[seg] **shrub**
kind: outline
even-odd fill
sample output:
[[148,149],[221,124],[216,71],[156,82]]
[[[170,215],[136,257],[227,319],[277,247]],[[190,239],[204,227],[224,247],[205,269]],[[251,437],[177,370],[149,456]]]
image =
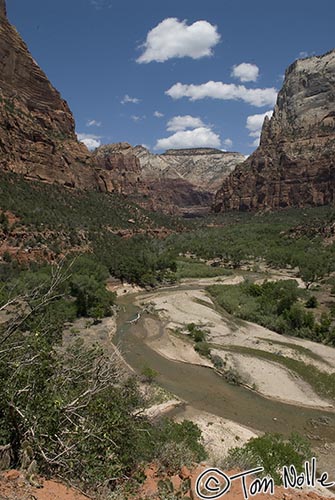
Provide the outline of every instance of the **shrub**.
[[148,383],[152,383],[157,377],[159,374],[157,371],[148,366],[144,366],[141,372],[141,373],[143,377],[143,380]]
[[318,302],[316,297],[313,295],[306,301],[305,306],[307,308],[316,308],[318,306]]
[[263,476],[269,475],[274,479],[276,484],[280,484],[281,480],[280,469],[285,466],[294,465],[298,473],[303,472],[304,463],[311,458],[312,452],[309,443],[303,438],[297,434],[293,434],[287,439],[278,434],[266,434],[263,436],[252,439],[241,448],[234,448],[230,450],[227,458],[225,461],[224,466],[228,468],[242,468],[242,470],[251,469],[257,467],[264,467]]
[[206,342],[200,341],[202,342],[197,342],[194,348],[199,354],[203,356],[208,357],[210,356],[210,347],[208,343]]

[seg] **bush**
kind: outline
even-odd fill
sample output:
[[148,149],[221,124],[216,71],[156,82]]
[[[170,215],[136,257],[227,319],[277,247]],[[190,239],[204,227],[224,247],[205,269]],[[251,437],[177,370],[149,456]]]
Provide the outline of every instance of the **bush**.
[[293,434],[287,439],[278,434],[266,434],[263,436],[252,439],[241,448],[234,448],[230,450],[227,458],[224,464],[225,468],[240,468],[244,470],[260,467],[264,468],[263,476],[269,475],[274,479],[276,484],[280,484],[281,480],[280,469],[285,466],[294,465],[298,473],[303,472],[304,463],[312,457],[312,452],[309,443],[303,438],[297,434]]
[[220,369],[222,369],[225,365],[224,361],[223,360],[220,356],[216,355],[211,355],[211,359],[213,363],[215,368]]
[[152,383],[157,377],[159,374],[157,371],[148,366],[143,367],[141,374],[143,376],[143,380],[148,383]]
[[189,331],[192,338],[196,343],[200,342],[204,342],[206,338],[206,331],[202,330],[201,328],[197,326],[193,323],[191,323],[187,325],[187,330]]
[[313,295],[306,301],[305,306],[307,308],[316,308],[318,306],[318,302],[316,297]]
[[201,356],[208,357],[210,356],[210,347],[208,343],[206,342],[204,342],[200,341],[202,342],[197,342],[194,348]]

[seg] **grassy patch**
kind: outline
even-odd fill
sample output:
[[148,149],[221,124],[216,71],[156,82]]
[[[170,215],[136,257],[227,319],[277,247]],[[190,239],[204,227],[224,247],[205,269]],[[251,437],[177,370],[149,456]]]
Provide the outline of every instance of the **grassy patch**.
[[265,338],[259,337],[257,337],[259,340],[268,342],[269,344],[273,344],[289,348],[298,352],[299,353],[311,358],[317,361],[323,362],[329,366],[331,366],[330,363],[321,356],[317,354],[311,350],[305,347],[296,344],[292,344],[287,342],[283,342],[275,340],[270,340]]

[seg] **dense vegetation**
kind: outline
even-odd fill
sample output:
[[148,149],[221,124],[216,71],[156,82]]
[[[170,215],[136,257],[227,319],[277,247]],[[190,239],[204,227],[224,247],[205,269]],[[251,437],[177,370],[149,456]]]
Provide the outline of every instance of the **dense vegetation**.
[[177,459],[203,460],[205,453],[200,441],[200,430],[190,422],[177,424],[166,419],[151,424],[141,411],[145,403],[136,380],[128,375],[117,353],[108,355],[95,346],[86,347],[77,340],[62,345],[62,329],[66,320],[75,315],[109,313],[110,296],[104,294],[101,285],[107,273],[107,269],[82,257],[69,267],[37,269],[35,273],[24,272],[8,281],[2,290],[0,308],[2,319],[0,333],[0,446],[10,444],[9,465],[23,468],[31,479],[37,471],[47,474],[58,474],[85,487],[107,485],[114,487],[116,482],[110,478],[122,478],[141,471],[141,465],[156,458],[169,470],[175,468]]
[[173,228],[185,226],[174,218],[166,216],[158,212],[149,212],[132,203],[121,195],[91,191],[82,191],[70,189],[54,184],[50,185],[38,182],[27,182],[22,176],[0,172],[0,206],[3,211],[9,210],[20,217],[22,223],[32,229],[46,227],[50,229],[62,229],[75,232],[81,229],[95,232],[104,229],[133,229],[134,225],[138,229],[158,228],[162,227]]
[[[18,175],[0,173],[0,202],[1,214],[0,225],[8,244],[26,251],[32,248],[40,248],[47,256],[50,249],[54,258],[70,251],[93,252],[112,274],[122,279],[146,285],[154,285],[185,277],[203,277],[226,272],[218,267],[212,269],[202,263],[187,263],[180,256],[188,254],[207,260],[213,259],[227,267],[238,267],[245,262],[254,263],[265,261],[273,267],[297,267],[301,276],[308,285],[335,270],[335,244],[323,245],[326,226],[334,222],[334,208],[328,207],[300,210],[290,210],[259,215],[245,214],[225,214],[188,222],[158,213],[149,212],[133,204],[122,196],[91,191],[83,192],[71,190],[60,186],[28,182]],[[19,218],[11,225],[2,211],[9,211]],[[156,236],[161,230],[164,236],[173,233],[165,239],[158,240]],[[10,260],[8,253],[5,259]]]
[[[64,261],[63,265],[66,269],[64,279],[57,283],[58,296],[53,298],[45,312],[49,319],[49,327],[58,329],[67,321],[72,321],[77,317],[101,318],[112,314],[112,307],[115,301],[115,294],[106,290],[106,280],[110,274],[107,268],[91,255],[82,255],[72,260]],[[32,264],[28,267],[17,267],[14,262],[7,265],[0,265],[0,276],[3,284],[0,290],[0,303],[5,304],[19,296],[25,297],[33,292],[39,294],[47,291],[51,281],[57,272],[58,266]],[[29,321],[32,322],[32,316]]]
[[[91,191],[73,191],[60,186],[37,183],[29,183],[19,176],[0,173],[0,206],[2,210],[0,221],[0,228],[5,236],[8,245],[29,253],[31,249],[41,249],[47,259],[52,252],[52,258],[57,260],[60,256],[69,252],[92,253],[115,277],[144,285],[154,285],[163,281],[172,279],[171,272],[176,270],[175,260],[171,258],[161,241],[153,236],[158,231],[181,230],[185,225],[174,218],[157,213],[148,212],[127,201],[122,196]],[[10,211],[19,219],[10,225],[4,211]],[[12,260],[7,252],[4,257],[7,261]]]
[[213,296],[217,303],[231,314],[243,319],[257,323],[279,333],[300,337],[329,344],[335,346],[335,330],[332,326],[332,318],[329,314],[324,313],[318,322],[312,311],[316,303],[315,297],[304,290],[299,289],[296,280],[285,280],[287,281],[269,282],[258,284],[246,282],[234,286],[222,285],[215,285],[208,288],[209,293]]
[[[286,267],[298,268],[303,279],[309,284],[335,270],[335,244],[323,245],[323,230],[335,220],[334,208],[328,207],[301,210],[294,209],[274,213],[260,214],[229,214],[207,219],[201,223],[197,222],[196,229],[186,232],[172,235],[167,239],[167,245],[176,255],[190,253],[198,258],[211,259],[220,259],[223,264],[236,268],[247,261],[255,263],[264,261],[273,267],[281,268]],[[207,226],[212,223],[211,227]]]

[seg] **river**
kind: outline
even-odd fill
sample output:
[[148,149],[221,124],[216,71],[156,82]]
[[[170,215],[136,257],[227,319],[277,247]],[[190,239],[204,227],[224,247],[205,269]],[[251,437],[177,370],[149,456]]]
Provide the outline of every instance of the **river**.
[[[335,443],[335,416],[334,412],[301,407],[263,397],[256,393],[240,386],[232,385],[227,382],[210,368],[173,361],[162,356],[149,347],[145,341],[147,333],[142,316],[136,323],[128,323],[138,316],[139,308],[134,304],[136,295],[129,295],[119,299],[120,311],[117,330],[114,341],[118,346],[128,364],[139,374],[146,365],[158,372],[157,383],[162,387],[186,402],[194,408],[234,421],[257,431],[266,432],[278,432],[288,436],[293,431],[309,437],[314,446],[319,446],[321,442]],[[155,321],[160,322],[157,317],[152,317]],[[182,408],[175,411],[182,412]],[[174,293],[176,289],[170,289]],[[141,296],[146,297],[144,292]]]

